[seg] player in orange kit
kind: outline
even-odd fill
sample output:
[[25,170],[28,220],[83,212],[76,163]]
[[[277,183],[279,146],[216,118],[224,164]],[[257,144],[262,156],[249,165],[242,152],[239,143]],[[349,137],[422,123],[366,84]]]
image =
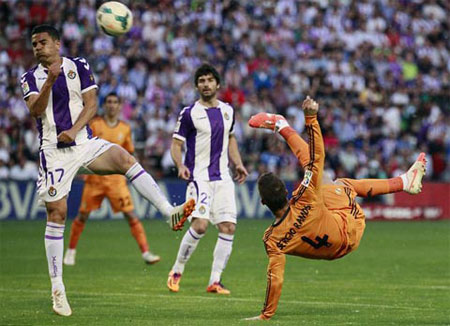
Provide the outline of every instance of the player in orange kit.
[[283,116],[264,113],[259,113],[249,120],[250,127],[270,129],[280,133],[299,160],[305,171],[303,180],[299,186],[292,194],[290,201],[286,200],[288,193],[284,184],[276,175],[267,172],[258,178],[258,188],[263,204],[269,207],[275,217],[275,221],[265,232],[263,240],[269,260],[267,272],[267,284],[266,297],[261,314],[255,317],[247,318],[247,320],[269,320],[275,313],[282,290],[286,254],[308,258],[332,260],[342,257],[358,248],[365,226],[365,218],[363,210],[355,200],[356,195],[365,197],[402,191],[417,195],[422,189],[421,181],[425,173],[425,154],[421,153],[416,161],[407,172],[396,178],[378,180],[374,179],[355,180],[351,179],[338,179],[333,182],[329,176],[323,174],[325,153],[321,131],[317,118],[318,104],[308,97],[303,103],[302,107],[304,111],[309,142],[309,146],[288,124]]
[[[153,264],[160,261],[160,257],[150,252],[144,228],[142,224],[134,212],[134,208],[131,196],[125,177],[121,175],[110,175],[106,176],[90,175],[86,177],[79,214],[72,223],[70,237],[69,247],[67,250],[63,261],[65,265],[75,265],[76,247],[87,220],[91,212],[99,208],[104,198],[107,197],[111,204],[114,213],[122,211],[130,227],[131,232],[137,243],[142,253],[142,257],[146,263]],[[130,153],[134,153],[134,146],[132,142],[130,125],[120,120],[119,115],[121,106],[119,97],[114,93],[109,93],[105,99],[105,116],[95,118],[89,123],[94,135],[121,146]]]

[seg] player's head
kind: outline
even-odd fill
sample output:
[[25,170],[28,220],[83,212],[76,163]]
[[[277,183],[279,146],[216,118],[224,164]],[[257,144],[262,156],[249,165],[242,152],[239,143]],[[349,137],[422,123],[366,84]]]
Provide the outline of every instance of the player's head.
[[262,204],[266,205],[270,210],[274,213],[283,208],[288,204],[287,197],[288,192],[285,185],[283,181],[274,174],[272,172],[261,174],[257,182]]
[[33,28],[31,35],[31,41],[34,55],[40,63],[46,64],[50,64],[59,58],[60,42],[60,35],[57,29],[52,26],[43,24],[45,25],[39,25]]
[[194,78],[196,88],[200,95],[203,100],[210,100],[216,96],[217,91],[220,87],[220,76],[216,69],[212,66],[208,64],[204,64],[198,68],[195,73],[195,80]]
[[120,112],[121,106],[121,102],[119,96],[114,92],[112,92],[107,95],[105,99],[104,106],[105,114],[109,117],[117,117]]

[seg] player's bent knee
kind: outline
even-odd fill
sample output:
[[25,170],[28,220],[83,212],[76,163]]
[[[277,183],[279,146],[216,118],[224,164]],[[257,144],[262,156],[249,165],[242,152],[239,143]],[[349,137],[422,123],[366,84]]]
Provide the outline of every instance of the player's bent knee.
[[195,232],[199,233],[197,234],[205,234],[208,227],[208,220],[202,219],[194,219],[191,225]]
[[65,198],[62,199],[55,202],[47,202],[46,204],[47,216],[47,221],[57,223],[62,225],[65,221],[67,214],[67,204]]
[[124,150],[122,149],[121,149],[117,156],[117,163],[123,173],[125,173],[136,163],[136,159],[130,154]]
[[223,233],[227,234],[232,235],[235,233],[236,226],[234,223],[228,222],[222,222],[224,223],[220,223],[218,226],[220,232]]
[[49,222],[53,222],[55,223],[62,224],[65,222],[66,216],[66,211],[60,208],[56,207],[57,208],[51,208],[47,210],[47,218]]

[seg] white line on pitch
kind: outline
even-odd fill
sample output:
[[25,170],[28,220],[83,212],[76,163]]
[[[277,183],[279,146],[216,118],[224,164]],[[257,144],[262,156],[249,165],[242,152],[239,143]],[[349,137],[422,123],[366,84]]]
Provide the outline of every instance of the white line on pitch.
[[[104,292],[100,294],[87,292],[69,291],[69,295],[71,294],[79,296],[87,296],[102,297],[111,296],[115,297],[119,296],[128,297],[138,297],[149,298],[153,297],[162,298],[169,298],[185,300],[191,300],[195,299],[200,301],[217,300],[217,296],[190,296],[175,294],[152,294],[130,293],[108,293]],[[340,306],[356,307],[377,308],[407,310],[437,310],[433,308],[387,305],[377,304],[361,303],[339,302],[308,301],[285,300],[284,299],[283,304],[308,305],[315,306],[313,305]],[[223,301],[242,302],[247,302],[262,303],[264,298],[257,299],[239,298],[228,297],[229,298],[222,297]],[[49,291],[41,290],[30,290],[16,289],[0,288],[0,292],[10,292],[33,293],[49,293]]]

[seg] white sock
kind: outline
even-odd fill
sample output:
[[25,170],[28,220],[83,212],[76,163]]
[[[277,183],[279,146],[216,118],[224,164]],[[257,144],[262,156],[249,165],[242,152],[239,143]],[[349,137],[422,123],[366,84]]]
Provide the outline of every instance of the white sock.
[[161,212],[165,217],[169,217],[173,208],[173,207],[168,201],[153,178],[144,170],[140,164],[136,162],[125,174],[131,183],[144,198],[145,198]]
[[406,190],[408,187],[408,182],[407,173],[403,173],[405,174],[401,174],[400,177],[402,179],[403,185],[403,190]]
[[175,263],[172,269],[175,273],[183,274],[185,265],[195,250],[198,244],[200,239],[205,235],[203,234],[198,234],[191,226],[184,236],[181,242]]
[[45,246],[47,259],[48,263],[49,273],[52,285],[52,292],[56,290],[65,290],[62,278],[63,269],[62,268],[63,253],[64,247],[64,232],[65,226],[63,225],[51,222],[47,222],[47,225],[45,231]]
[[289,127],[289,123],[285,119],[282,119],[278,120],[275,124],[275,130],[276,132],[280,132],[283,129],[287,127]]
[[235,235],[231,235],[223,233],[219,233],[214,252],[214,257],[209,284],[210,285],[221,280],[221,275],[227,264],[229,258],[231,254],[234,236]]

